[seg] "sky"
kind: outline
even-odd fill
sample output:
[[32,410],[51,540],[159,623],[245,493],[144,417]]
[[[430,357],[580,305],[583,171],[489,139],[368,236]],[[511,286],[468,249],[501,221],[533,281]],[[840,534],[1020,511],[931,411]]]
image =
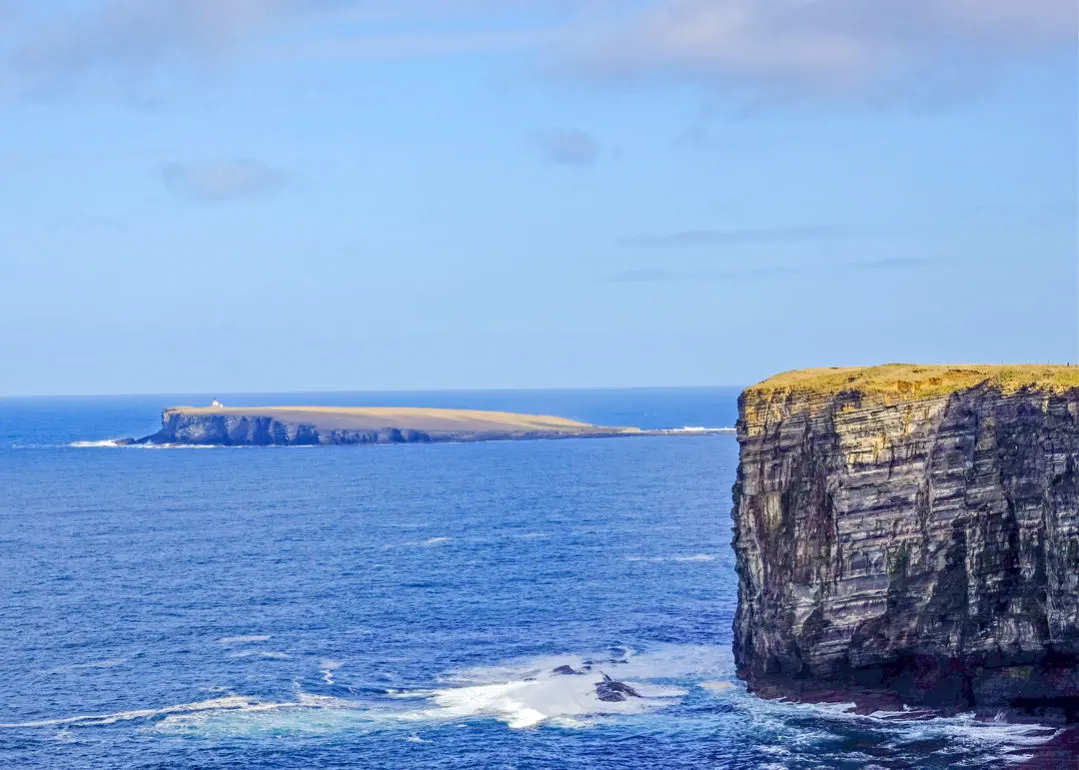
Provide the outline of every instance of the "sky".
[[894,362],[1076,362],[1079,358],[1077,7],[1072,0],[73,0],[0,0],[0,395],[489,388],[744,385],[792,368]]

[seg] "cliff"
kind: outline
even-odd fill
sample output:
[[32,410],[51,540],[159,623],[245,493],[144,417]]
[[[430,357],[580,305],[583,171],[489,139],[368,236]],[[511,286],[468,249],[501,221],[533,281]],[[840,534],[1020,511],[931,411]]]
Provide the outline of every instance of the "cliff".
[[219,407],[175,407],[164,410],[161,431],[131,443],[156,444],[188,444],[238,446],[384,444],[640,435],[639,429],[596,426],[556,417],[468,410],[405,408],[279,407]]
[[739,402],[740,465],[733,495],[739,598],[734,631],[734,651],[739,673],[754,690],[792,696],[821,685],[888,690],[907,703],[942,707],[1031,710],[1076,719],[1079,696],[1079,369],[1068,367],[926,367],[895,365],[865,369],[829,369],[787,373],[744,391]]

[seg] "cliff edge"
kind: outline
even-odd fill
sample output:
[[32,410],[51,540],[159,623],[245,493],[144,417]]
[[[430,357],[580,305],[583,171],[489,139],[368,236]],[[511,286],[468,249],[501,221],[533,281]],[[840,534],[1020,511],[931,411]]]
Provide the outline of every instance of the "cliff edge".
[[908,703],[955,709],[1012,709],[1076,720],[1079,702],[1079,367],[891,365],[871,368],[809,370],[784,374],[745,390],[740,399],[737,432],[741,453],[733,509],[739,592],[734,631],[734,652],[739,674],[756,691],[793,696],[822,685],[886,690]]

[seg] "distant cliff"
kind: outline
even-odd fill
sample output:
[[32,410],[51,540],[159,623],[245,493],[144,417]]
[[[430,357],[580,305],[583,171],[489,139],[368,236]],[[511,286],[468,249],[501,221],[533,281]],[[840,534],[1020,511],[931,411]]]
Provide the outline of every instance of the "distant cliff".
[[161,431],[143,439],[141,443],[235,446],[283,446],[412,443],[429,442],[433,439],[428,433],[416,430],[392,428],[343,429],[321,428],[309,423],[286,421],[266,415],[188,414],[179,410],[168,410],[163,414]]
[[892,367],[792,372],[749,389],[741,396],[738,429],[741,456],[734,496],[735,549],[740,582],[733,648],[739,672],[755,690],[791,695],[816,682],[895,691],[906,703],[959,708],[977,707],[1046,710],[1076,718],[1079,696],[1079,369],[1064,367]]

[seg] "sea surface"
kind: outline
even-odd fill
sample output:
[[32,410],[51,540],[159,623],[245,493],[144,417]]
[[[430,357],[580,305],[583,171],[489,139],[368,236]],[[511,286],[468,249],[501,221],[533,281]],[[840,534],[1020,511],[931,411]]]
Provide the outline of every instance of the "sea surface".
[[[221,399],[229,405],[270,403],[439,406],[549,413],[595,423],[660,428],[731,426],[736,416],[734,389],[658,390],[161,396],[0,400],[0,767],[24,768],[927,768],[1002,766],[1030,754],[1052,731],[961,717],[920,721],[852,714],[844,704],[798,705],[751,697],[734,675],[730,644],[736,596],[730,513],[738,445],[731,435],[324,448],[117,448],[99,442],[155,432],[162,407]],[[604,704],[593,692],[602,672],[631,685],[644,697]],[[554,675],[557,665],[586,666],[593,669],[583,676]]]

